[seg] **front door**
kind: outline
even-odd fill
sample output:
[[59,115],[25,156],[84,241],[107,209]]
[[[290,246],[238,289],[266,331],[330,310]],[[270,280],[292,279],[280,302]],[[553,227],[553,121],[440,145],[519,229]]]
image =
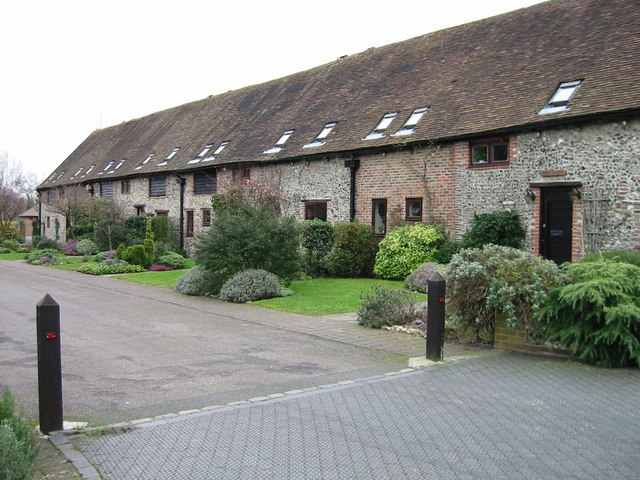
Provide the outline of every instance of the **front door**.
[[572,210],[573,206],[569,196],[570,188],[566,187],[559,187],[555,188],[543,188],[541,191],[541,218],[540,251],[542,256],[559,264],[571,261],[572,245]]

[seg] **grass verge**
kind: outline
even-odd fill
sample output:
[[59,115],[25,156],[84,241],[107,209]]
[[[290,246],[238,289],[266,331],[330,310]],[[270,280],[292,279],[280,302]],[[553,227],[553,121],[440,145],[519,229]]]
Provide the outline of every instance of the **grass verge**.
[[[361,304],[360,294],[369,291],[373,285],[379,284],[391,288],[403,288],[403,282],[375,279],[320,278],[316,279],[293,282],[290,288],[296,293],[292,296],[275,298],[257,301],[252,303],[263,307],[281,311],[311,315],[321,315],[345,313],[357,311]],[[426,298],[426,294],[420,297]]]
[[3,253],[5,254],[0,254],[0,260],[6,260],[11,261],[20,260],[24,260],[27,254],[23,253]]
[[163,271],[151,272],[134,273],[114,275],[115,278],[136,283],[140,283],[165,288],[173,288],[177,280],[189,270],[184,269],[182,270]]

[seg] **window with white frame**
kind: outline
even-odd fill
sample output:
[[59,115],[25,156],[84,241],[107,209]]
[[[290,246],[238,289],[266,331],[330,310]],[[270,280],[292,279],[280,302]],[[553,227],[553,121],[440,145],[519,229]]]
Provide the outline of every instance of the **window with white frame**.
[[371,133],[364,138],[364,140],[378,139],[384,137],[384,131],[386,130],[397,115],[397,112],[393,112],[389,113],[386,113],[378,124]]
[[574,96],[582,81],[577,79],[576,81],[564,82],[559,85],[555,93],[547,104],[538,114],[547,114],[565,111],[569,109],[568,103]]
[[421,107],[415,109],[409,117],[401,129],[396,132],[391,136],[400,136],[409,135],[415,132],[415,129],[417,125],[422,118],[428,111],[428,107]]

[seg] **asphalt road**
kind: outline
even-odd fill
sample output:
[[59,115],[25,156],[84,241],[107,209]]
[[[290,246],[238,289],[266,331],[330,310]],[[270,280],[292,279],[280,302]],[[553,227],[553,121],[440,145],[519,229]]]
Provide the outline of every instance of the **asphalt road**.
[[130,283],[107,277],[95,277],[73,272],[33,266],[20,262],[0,261],[0,386],[10,386],[28,418],[38,418],[36,322],[36,304],[49,293],[60,306],[65,421],[87,421],[91,425],[101,425],[246,399],[255,396],[374,375],[406,367],[406,358],[253,323],[250,319],[266,315],[289,315],[251,306],[225,304],[216,300],[184,296],[171,290]]

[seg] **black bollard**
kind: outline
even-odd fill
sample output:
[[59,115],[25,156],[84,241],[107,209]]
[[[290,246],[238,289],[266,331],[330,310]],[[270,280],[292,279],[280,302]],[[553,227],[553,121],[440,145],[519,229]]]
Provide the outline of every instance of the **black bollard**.
[[60,332],[60,308],[58,304],[48,293],[37,305],[36,311],[38,362],[38,379],[39,401],[40,431],[45,434],[63,429],[63,411]]
[[433,361],[441,361],[443,354],[445,306],[446,281],[439,273],[435,273],[428,281],[427,325],[426,326],[426,358]]

